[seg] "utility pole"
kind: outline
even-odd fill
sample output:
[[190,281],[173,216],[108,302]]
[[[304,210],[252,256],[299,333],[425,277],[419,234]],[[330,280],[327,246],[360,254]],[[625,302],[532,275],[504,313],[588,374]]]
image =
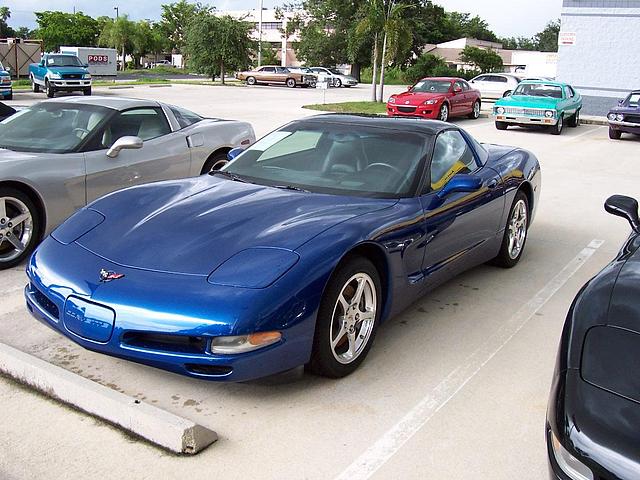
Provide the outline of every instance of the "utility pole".
[[119,17],[119,7],[117,6],[115,6],[113,7],[116,12],[116,19],[120,18]]
[[259,13],[258,34],[259,37],[258,42],[258,67],[261,66],[262,60],[262,55],[261,51],[262,45],[262,30],[263,8],[263,0],[258,0]]

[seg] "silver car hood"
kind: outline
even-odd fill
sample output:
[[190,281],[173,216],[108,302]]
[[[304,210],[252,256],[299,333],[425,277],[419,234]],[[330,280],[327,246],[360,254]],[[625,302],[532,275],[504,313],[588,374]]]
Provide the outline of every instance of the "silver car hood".
[[8,150],[9,149],[0,148],[0,165],[8,163],[13,163],[26,161],[30,160],[41,159],[44,154],[39,152],[23,152]]

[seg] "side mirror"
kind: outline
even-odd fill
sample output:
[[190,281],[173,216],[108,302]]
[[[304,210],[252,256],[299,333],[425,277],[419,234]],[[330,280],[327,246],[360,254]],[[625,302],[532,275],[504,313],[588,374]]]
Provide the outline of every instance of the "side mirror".
[[453,93],[458,93],[462,92],[462,88],[458,86],[455,86],[453,90],[455,92]]
[[628,220],[632,228],[636,233],[640,233],[640,221],[638,213],[638,202],[633,198],[621,195],[613,195],[606,200],[605,205],[605,210],[610,214],[624,218]]
[[7,66],[6,69],[7,72],[10,73],[12,71],[10,66]]
[[618,102],[618,106],[622,106],[625,100],[626,99],[619,99]]
[[110,147],[106,153],[107,156],[111,158],[116,158],[119,154],[121,150],[126,149],[139,149],[143,147],[143,141],[140,137],[134,136],[124,136],[120,138]]
[[227,159],[230,161],[234,160],[234,159],[242,153],[244,152],[244,149],[239,147],[238,147],[231,150],[227,153]]
[[451,178],[437,194],[438,199],[443,199],[452,193],[465,192],[473,192],[479,190],[482,186],[482,179],[476,175],[462,174],[456,174]]
[[85,63],[81,65],[85,68],[87,68],[90,66],[86,63]]

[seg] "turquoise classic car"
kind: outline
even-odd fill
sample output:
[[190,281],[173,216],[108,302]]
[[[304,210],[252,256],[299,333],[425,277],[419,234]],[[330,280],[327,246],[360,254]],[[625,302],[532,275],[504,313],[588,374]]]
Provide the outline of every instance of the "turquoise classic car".
[[4,68],[0,61],[0,97],[7,100],[11,100],[13,98],[13,94],[11,78],[9,71]]
[[582,96],[568,84],[550,81],[522,81],[510,96],[501,99],[496,102],[493,109],[493,115],[495,119],[495,125],[498,130],[506,130],[510,124],[522,126],[537,125],[548,127],[553,135],[561,135],[565,124],[571,127],[577,127],[580,122],[580,111],[582,107]]

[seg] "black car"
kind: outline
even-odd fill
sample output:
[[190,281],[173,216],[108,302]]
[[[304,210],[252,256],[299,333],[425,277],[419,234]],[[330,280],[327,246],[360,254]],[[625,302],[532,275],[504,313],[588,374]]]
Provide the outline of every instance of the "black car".
[[15,113],[16,111],[15,109],[1,102],[0,103],[0,121],[5,120],[3,119],[7,118]]
[[564,326],[551,391],[547,417],[546,435],[550,475],[551,479],[580,480],[640,479],[640,224],[637,200],[616,194],[606,201],[605,208],[609,213],[626,218],[631,224],[632,232],[616,258],[582,288],[572,304]]

